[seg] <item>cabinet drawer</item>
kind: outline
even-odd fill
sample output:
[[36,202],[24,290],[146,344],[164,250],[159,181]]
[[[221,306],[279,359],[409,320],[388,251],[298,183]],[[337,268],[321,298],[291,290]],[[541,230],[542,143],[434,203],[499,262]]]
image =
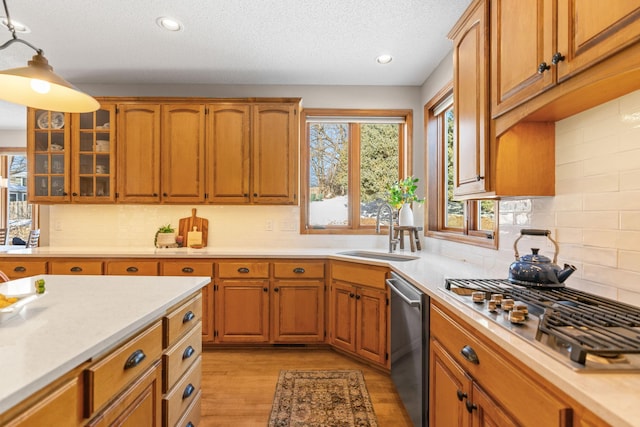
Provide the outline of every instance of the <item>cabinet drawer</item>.
[[47,261],[2,261],[0,264],[0,270],[2,271],[12,279],[27,277],[47,273]]
[[[67,426],[78,425],[81,420],[80,406],[81,398],[79,392],[79,377],[76,377],[49,393],[49,395],[41,400],[35,405],[9,422],[5,427],[23,427],[53,425],[58,426]],[[4,425],[0,419],[0,424]]]
[[162,271],[162,275],[169,276],[184,276],[188,275],[193,276],[206,276],[210,277],[213,276],[213,263],[211,262],[170,261],[172,262],[163,262],[161,266]]
[[201,357],[199,357],[175,386],[163,398],[162,405],[163,419],[166,426],[174,426],[187,409],[191,403],[195,401],[199,396],[201,385]]
[[[569,406],[553,396],[549,387],[534,381],[519,368],[499,355],[465,330],[463,326],[455,321],[447,314],[438,307],[431,305],[430,327],[432,338],[438,341],[475,381],[524,425],[536,426],[545,425],[558,425],[559,420],[566,418]],[[480,363],[475,364],[467,360],[461,353],[464,347],[473,349]]]
[[332,262],[331,267],[331,275],[332,279],[342,280],[346,282],[358,284],[381,289],[385,289],[385,281],[388,269],[382,267],[368,266],[339,262]]
[[199,391],[191,404],[187,409],[184,414],[176,424],[176,427],[187,427],[196,426],[200,425],[201,415],[201,391]]
[[85,403],[85,416],[89,417],[95,411],[100,408],[117,394],[128,384],[140,375],[159,358],[162,352],[162,324],[158,322],[148,329],[99,361],[85,371],[85,379],[87,387],[87,399]]
[[300,262],[278,262],[274,263],[274,276],[277,278],[324,278],[324,270],[325,264],[322,262],[302,261]]
[[202,315],[202,297],[200,291],[194,298],[167,314],[164,318],[164,348],[167,348],[177,341],[178,338],[201,321]]
[[163,354],[164,369],[163,384],[163,392],[166,392],[173,387],[176,382],[200,355],[202,351],[202,337],[201,339],[202,327],[200,322],[195,327]]
[[269,278],[269,262],[248,262],[222,262],[218,264],[218,272],[220,278]]
[[61,275],[75,274],[90,275],[102,275],[103,265],[102,261],[81,260],[77,261],[52,261],[50,265],[50,274]]
[[139,261],[111,261],[107,262],[106,270],[106,274],[111,275],[136,275],[153,276],[158,275],[158,262],[154,261]]

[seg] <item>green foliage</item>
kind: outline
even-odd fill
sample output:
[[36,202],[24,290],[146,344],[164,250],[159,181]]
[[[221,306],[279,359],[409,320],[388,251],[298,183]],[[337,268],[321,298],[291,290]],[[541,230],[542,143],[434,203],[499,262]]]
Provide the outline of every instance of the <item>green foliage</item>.
[[416,194],[418,178],[415,178],[410,176],[402,180],[398,181],[389,187],[389,196],[388,200],[389,204],[398,209],[404,204],[412,202],[423,203],[425,199],[420,199]]
[[158,232],[159,233],[172,233],[175,231],[174,228],[172,228],[170,224],[169,224],[159,227]]

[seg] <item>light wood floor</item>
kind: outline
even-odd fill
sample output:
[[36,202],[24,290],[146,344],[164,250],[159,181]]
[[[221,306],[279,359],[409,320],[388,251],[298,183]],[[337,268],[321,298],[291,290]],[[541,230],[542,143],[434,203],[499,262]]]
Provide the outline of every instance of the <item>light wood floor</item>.
[[203,353],[202,376],[202,427],[236,427],[267,426],[278,376],[280,369],[358,369],[362,370],[380,427],[392,426],[396,427],[413,426],[404,409],[392,381],[388,375],[329,349],[267,348],[263,349],[205,349]]

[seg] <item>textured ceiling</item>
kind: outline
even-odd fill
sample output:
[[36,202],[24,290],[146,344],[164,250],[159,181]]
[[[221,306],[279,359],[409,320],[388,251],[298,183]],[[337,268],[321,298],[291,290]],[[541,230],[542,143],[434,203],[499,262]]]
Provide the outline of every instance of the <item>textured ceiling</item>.
[[[200,84],[359,85],[420,86],[452,46],[445,36],[471,0],[133,0],[88,1],[84,0],[7,0],[11,17],[29,26],[32,33],[18,35],[42,49],[56,72],[75,84]],[[15,44],[0,52],[0,69],[23,66],[34,53],[28,47]],[[0,129],[24,127],[24,109],[0,101]],[[182,22],[185,30],[173,34],[162,29],[154,23],[159,16],[170,16]],[[395,59],[383,67],[374,60],[381,53],[390,53]],[[0,26],[0,44],[10,38],[10,33]]]

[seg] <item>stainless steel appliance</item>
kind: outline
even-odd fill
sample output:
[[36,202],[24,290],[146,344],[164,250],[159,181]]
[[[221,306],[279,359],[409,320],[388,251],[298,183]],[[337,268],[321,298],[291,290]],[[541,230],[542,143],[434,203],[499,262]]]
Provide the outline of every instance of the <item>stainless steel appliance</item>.
[[[541,289],[517,285],[506,280],[446,279],[445,292],[450,293],[468,306],[505,328],[518,335],[532,344],[575,370],[583,372],[598,371],[640,371],[640,308],[570,288]],[[514,307],[519,315],[513,316]]]
[[391,278],[387,280],[391,293],[391,376],[406,409],[416,427],[428,426],[428,336],[429,326],[428,321],[429,301],[427,296],[397,274],[391,272]]

